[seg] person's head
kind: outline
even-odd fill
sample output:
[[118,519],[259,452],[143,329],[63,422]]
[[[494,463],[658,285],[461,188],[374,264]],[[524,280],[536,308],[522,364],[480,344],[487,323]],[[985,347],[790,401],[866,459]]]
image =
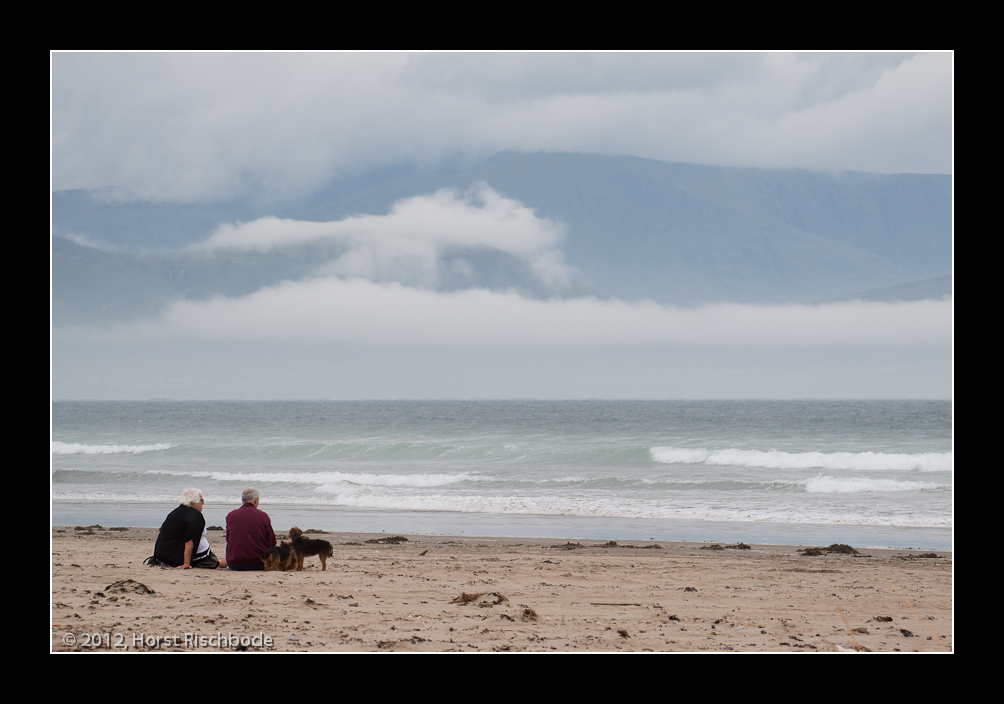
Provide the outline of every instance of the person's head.
[[247,488],[242,494],[242,502],[247,503],[254,504],[256,507],[260,497],[259,492],[253,488]]
[[199,489],[193,488],[187,488],[182,492],[181,503],[182,505],[192,507],[193,504],[197,503],[201,505],[204,503],[204,498],[202,493]]

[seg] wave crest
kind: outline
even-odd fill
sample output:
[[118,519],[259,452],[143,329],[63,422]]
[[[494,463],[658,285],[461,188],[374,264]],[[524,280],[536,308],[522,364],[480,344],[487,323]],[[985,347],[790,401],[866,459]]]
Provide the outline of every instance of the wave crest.
[[654,461],[667,464],[694,464],[785,469],[806,469],[815,468],[837,470],[912,470],[932,472],[952,471],[954,467],[954,452],[913,454],[870,452],[798,452],[747,450],[730,448],[713,450],[704,448],[652,447],[649,452]]
[[56,455],[64,455],[83,454],[90,455],[128,453],[141,453],[171,449],[174,445],[162,443],[147,445],[91,445],[76,443],[66,443],[53,440],[50,444],[50,453]]

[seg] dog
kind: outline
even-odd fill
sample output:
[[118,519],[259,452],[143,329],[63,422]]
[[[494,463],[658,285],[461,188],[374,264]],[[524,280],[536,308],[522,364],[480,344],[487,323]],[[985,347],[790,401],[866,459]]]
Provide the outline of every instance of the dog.
[[294,568],[296,560],[290,543],[280,541],[280,545],[269,549],[260,557],[264,562],[264,571],[286,571]]
[[294,526],[289,532],[291,550],[294,556],[295,569],[300,572],[303,568],[303,561],[305,557],[315,555],[319,556],[322,566],[322,571],[326,570],[326,559],[332,556],[333,552],[332,546],[329,542],[322,540],[307,538],[303,536],[303,531]]

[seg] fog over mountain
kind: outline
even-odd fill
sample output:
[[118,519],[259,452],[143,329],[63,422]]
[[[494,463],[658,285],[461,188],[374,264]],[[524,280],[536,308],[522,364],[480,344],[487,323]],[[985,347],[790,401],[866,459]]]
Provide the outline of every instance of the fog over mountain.
[[[79,191],[53,194],[53,311],[56,322],[136,318],[153,315],[169,300],[245,295],[278,282],[328,274],[398,282],[439,291],[484,288],[495,291],[514,290],[529,298],[597,296],[686,306],[712,302],[753,303],[801,303],[849,298],[872,289],[907,286],[934,278],[921,297],[940,298],[951,289],[951,177],[941,175],[830,173],[672,164],[636,158],[571,154],[503,152],[476,169],[450,174],[415,173],[339,184],[304,201],[284,205],[274,217],[256,217],[251,204],[238,202],[213,205],[106,203]],[[267,247],[248,240],[250,226],[276,230]],[[370,261],[363,269],[348,263],[351,258]],[[380,234],[389,226],[400,234]]]

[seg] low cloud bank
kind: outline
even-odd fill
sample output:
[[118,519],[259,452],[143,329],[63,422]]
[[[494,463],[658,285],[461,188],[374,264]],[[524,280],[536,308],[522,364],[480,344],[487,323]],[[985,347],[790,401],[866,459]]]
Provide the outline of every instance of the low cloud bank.
[[714,304],[691,309],[659,305],[650,301],[634,302],[588,298],[540,301],[523,298],[514,292],[493,292],[481,289],[444,293],[391,284],[328,277],[276,285],[239,298],[218,298],[204,302],[182,301],[170,305],[159,319],[119,329],[118,333],[151,339],[161,337],[219,340],[276,341],[320,341],[384,346],[489,347],[671,345],[744,347],[900,345],[950,346],[953,308],[950,301],[921,301],[897,303],[854,302],[820,305],[760,305]]

